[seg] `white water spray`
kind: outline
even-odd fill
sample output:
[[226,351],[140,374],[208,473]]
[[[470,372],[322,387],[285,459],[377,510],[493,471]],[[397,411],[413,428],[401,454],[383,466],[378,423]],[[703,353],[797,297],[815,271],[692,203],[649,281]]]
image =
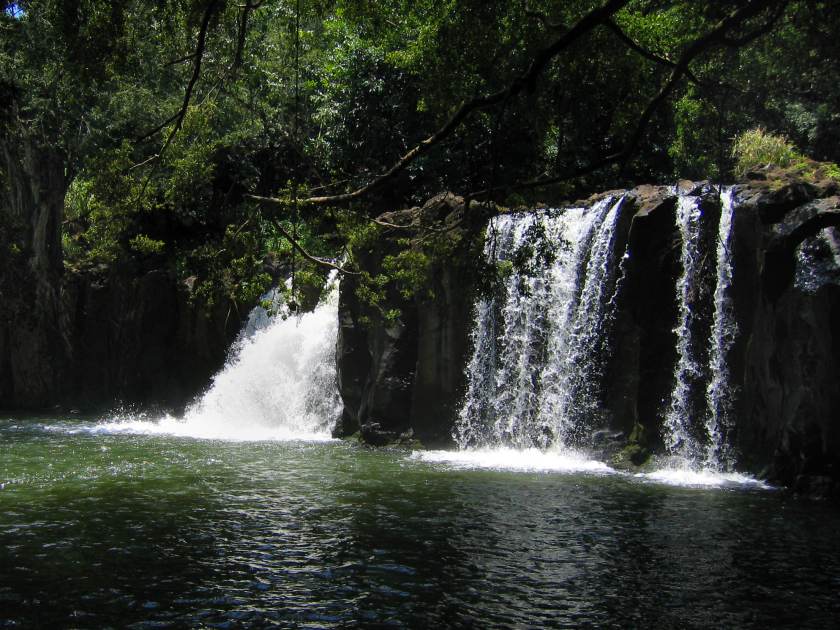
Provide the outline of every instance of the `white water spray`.
[[[588,208],[574,208],[536,218],[532,215],[496,217],[489,228],[484,254],[490,259],[509,264],[517,255],[528,254],[526,264],[535,267],[529,274],[513,270],[506,279],[503,296],[478,301],[472,335],[473,353],[468,366],[469,387],[454,435],[461,448],[481,446],[526,448],[567,447],[577,438],[583,416],[591,416],[597,408],[596,392],[600,363],[596,355],[603,349],[605,313],[615,283],[614,235],[622,201],[607,198]],[[550,247],[553,259],[545,270],[539,269],[538,253],[541,241]]]
[[[616,225],[620,215],[622,200],[606,199],[592,207],[593,222],[586,226],[585,238],[578,241],[576,260],[578,293],[570,299],[560,291],[552,303],[560,312],[549,312],[549,321],[559,321],[564,330],[560,335],[556,329],[550,337],[548,359],[540,374],[540,379],[544,386],[539,415],[540,424],[551,428],[563,444],[581,442],[583,429],[594,426],[599,412],[598,388],[602,378],[603,361],[607,336],[606,326],[611,318],[612,291],[615,287],[615,267],[613,254]],[[563,286],[561,281],[554,286]]]
[[210,388],[198,401],[189,407],[182,419],[167,416],[156,422],[130,419],[99,426],[101,430],[149,433],[161,433],[208,439],[243,440],[329,439],[331,427],[342,411],[336,384],[335,363],[335,349],[337,330],[337,291],[334,273],[325,289],[325,297],[314,311],[297,316],[265,318],[250,334],[243,334],[232,349],[225,367],[216,375]]

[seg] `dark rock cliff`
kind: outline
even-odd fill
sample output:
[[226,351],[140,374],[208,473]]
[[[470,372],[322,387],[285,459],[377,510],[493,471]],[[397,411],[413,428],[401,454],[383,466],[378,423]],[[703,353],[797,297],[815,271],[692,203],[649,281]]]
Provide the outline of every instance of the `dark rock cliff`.
[[85,273],[68,272],[56,280],[53,296],[18,295],[0,305],[0,408],[8,410],[41,410],[55,407],[93,411],[120,405],[179,409],[203,389],[223,363],[226,352],[242,324],[239,314],[220,304],[209,308],[199,300],[191,299],[189,286],[179,282],[173,273],[160,269],[143,270],[132,267]]
[[[811,494],[840,494],[840,270],[836,265],[840,257],[837,185],[831,179],[803,178],[774,169],[754,173],[734,188],[737,204],[733,221],[734,297],[739,335],[727,358],[736,399],[736,425],[729,437],[738,454],[739,466]],[[450,260],[436,261],[434,299],[405,300],[396,295],[388,298],[403,314],[392,326],[357,301],[354,281],[342,283],[338,350],[339,384],[346,409],[337,433],[346,435],[361,430],[363,440],[384,444],[412,435],[433,443],[448,443],[465,385],[464,368],[469,350],[474,281]],[[680,235],[675,223],[677,188],[662,186],[642,186],[626,192],[631,209],[616,241],[628,246],[612,329],[603,403],[612,427],[655,451],[662,448],[661,428],[673,381],[677,311],[674,283],[680,274]],[[714,254],[701,261],[701,280],[690,295],[697,338],[709,338],[713,313],[710,307],[716,272]],[[721,208],[718,189],[705,183],[681,182],[679,188],[700,198],[701,234],[705,251],[713,252]],[[363,267],[376,274],[388,243],[363,258]],[[446,196],[450,213],[463,212],[462,200]],[[466,242],[481,236],[477,225],[459,235]]]
[[178,409],[203,389],[224,361],[227,349],[237,334],[248,304],[239,313],[226,304],[209,305],[191,296],[191,287],[179,280],[173,270],[138,261],[82,272],[64,269],[61,235],[67,180],[65,156],[18,129],[17,135],[0,138],[0,169],[5,177],[0,193],[0,410],[76,409],[93,411],[121,404]]
[[[366,442],[381,444],[417,438],[427,445],[451,445],[451,431],[465,384],[464,365],[467,357],[473,295],[477,234],[476,223],[482,220],[481,210],[474,207],[466,217],[463,198],[445,194],[432,199],[422,207],[384,217],[388,222],[437,221],[449,227],[448,236],[454,246],[450,256],[434,261],[429,274],[431,287],[421,295],[408,300],[392,288],[386,298],[388,306],[399,310],[400,315],[394,322],[383,318],[383,310],[361,303],[357,295],[358,282],[353,276],[344,277],[340,288],[337,363],[339,387],[344,404],[344,414],[335,430],[338,435],[349,435],[359,431]],[[383,259],[397,244],[387,239],[371,251],[361,253],[360,265],[374,277],[381,271]],[[405,237],[400,231],[392,238]]]
[[174,272],[138,261],[80,272],[64,269],[61,235],[65,196],[68,182],[65,157],[24,133],[14,142],[0,141],[0,169],[5,175],[5,187],[0,188],[0,409],[33,411],[59,407],[92,411],[120,404],[179,409],[200,391],[223,363],[226,351],[239,329],[247,304],[241,312],[232,311],[228,304],[212,306],[191,297],[191,287],[179,281]]
[[[736,202],[731,245],[733,258],[733,297],[739,334],[727,358],[735,395],[734,426],[729,437],[735,448],[740,467],[813,495],[840,495],[840,279],[838,236],[840,201],[836,184],[830,180],[806,181],[776,169],[750,174],[751,179],[734,187]],[[616,318],[605,402],[611,413],[614,428],[642,436],[646,447],[656,450],[662,447],[661,428],[671,389],[676,356],[674,329],[677,319],[674,283],[680,272],[680,238],[674,222],[675,191],[664,187],[641,187],[628,192],[637,207],[630,229],[625,277]],[[713,241],[721,206],[713,186],[688,186],[701,198],[703,235]],[[703,280],[693,291],[696,304],[708,304],[715,277],[714,260],[704,260]],[[700,338],[708,338],[712,314],[699,309],[695,321]]]

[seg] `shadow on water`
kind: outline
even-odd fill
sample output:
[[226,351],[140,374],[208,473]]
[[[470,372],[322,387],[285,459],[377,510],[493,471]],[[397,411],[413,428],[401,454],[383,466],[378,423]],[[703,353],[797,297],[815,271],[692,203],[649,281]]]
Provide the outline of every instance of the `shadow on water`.
[[455,469],[411,459],[401,452],[370,451],[343,443],[269,442],[234,443],[151,436],[94,434],[69,424],[5,424],[0,429],[5,446],[0,462],[0,598],[0,626],[280,627],[497,627],[520,626],[555,627],[830,627],[840,615],[840,514],[831,507],[797,502],[784,495],[759,490],[676,488],[617,475],[524,473]]

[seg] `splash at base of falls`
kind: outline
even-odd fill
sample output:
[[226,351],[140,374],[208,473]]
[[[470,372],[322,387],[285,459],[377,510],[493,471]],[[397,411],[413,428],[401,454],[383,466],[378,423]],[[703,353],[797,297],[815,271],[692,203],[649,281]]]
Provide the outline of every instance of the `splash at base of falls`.
[[454,451],[418,451],[413,453],[410,458],[429,463],[440,464],[459,469],[487,469],[526,472],[593,473],[607,474],[616,472],[605,463],[587,458],[586,455],[572,450],[551,450],[545,451],[534,448],[520,449],[500,447]]
[[215,377],[208,391],[186,411],[183,418],[168,416],[154,420],[128,415],[91,428],[98,432],[119,432],[149,434],[164,434],[194,438],[245,441],[280,440],[331,440],[331,428],[343,409],[336,385],[335,350],[337,331],[337,285],[334,273],[327,284],[322,302],[314,311],[297,316],[250,319],[248,326],[232,349],[226,365]]
[[659,468],[643,473],[631,473],[615,469],[601,461],[592,459],[585,453],[569,449],[556,449],[542,450],[534,448],[520,449],[509,447],[499,447],[450,451],[418,451],[411,454],[409,459],[443,467],[449,470],[482,470],[499,472],[574,475],[615,475],[636,479],[642,482],[689,488],[747,488],[772,491],[773,487],[748,475],[737,473],[727,473],[706,469],[698,470],[685,460],[671,458]]
[[772,486],[761,480],[746,474],[734,472],[724,472],[707,467],[698,468],[694,462],[678,457],[671,457],[666,460],[663,465],[649,472],[637,473],[633,475],[637,479],[674,486],[707,488],[748,487],[766,490],[773,490]]

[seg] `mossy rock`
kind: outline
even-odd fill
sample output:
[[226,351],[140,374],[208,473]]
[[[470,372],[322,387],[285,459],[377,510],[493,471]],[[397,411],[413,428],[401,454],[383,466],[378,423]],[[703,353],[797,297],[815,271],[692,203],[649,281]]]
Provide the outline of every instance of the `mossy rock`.
[[621,470],[635,471],[644,467],[649,463],[652,454],[647,448],[635,443],[630,443],[612,457],[611,462],[612,467]]

